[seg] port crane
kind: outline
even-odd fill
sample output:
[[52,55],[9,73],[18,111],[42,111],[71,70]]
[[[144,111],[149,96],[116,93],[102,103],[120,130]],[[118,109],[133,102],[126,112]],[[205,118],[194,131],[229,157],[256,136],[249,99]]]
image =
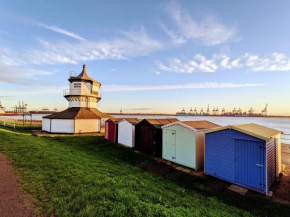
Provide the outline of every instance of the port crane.
[[262,111],[262,115],[265,116],[267,116],[267,114],[268,102],[265,107]]
[[235,107],[232,112],[234,115],[238,112],[237,111]]
[[210,113],[209,105],[208,105],[206,114],[209,115]]
[[5,107],[2,106],[1,101],[0,102],[0,110],[5,110]]
[[200,114],[203,115],[204,113],[203,108],[201,108]]
[[195,106],[194,112],[195,116],[197,114],[197,110]]
[[193,114],[192,106],[189,113],[189,114]]
[[221,112],[221,114],[225,114],[226,112],[224,107]]
[[218,106],[215,111],[215,115],[219,115],[219,111]]
[[215,106],[212,111],[212,115],[215,115]]
[[185,111],[184,106],[181,112],[183,114],[185,114]]
[[22,101],[22,105],[20,102],[20,100],[18,106],[16,104],[14,107],[10,107],[14,109],[14,113],[18,113],[25,112],[27,108],[27,104],[23,104],[25,103]]
[[249,115],[253,115],[254,113],[254,112],[253,108],[250,108],[250,110],[248,112]]

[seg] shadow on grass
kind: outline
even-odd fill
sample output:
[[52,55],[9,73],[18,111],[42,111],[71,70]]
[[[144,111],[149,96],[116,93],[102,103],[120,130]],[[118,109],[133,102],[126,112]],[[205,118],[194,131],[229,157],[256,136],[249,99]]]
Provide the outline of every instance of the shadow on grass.
[[[101,137],[88,137],[86,142],[82,143],[82,137],[69,138],[71,146],[75,148],[79,151],[80,149],[95,158],[97,151],[99,158],[100,156],[105,160],[109,160],[115,163],[126,163],[133,166],[138,167],[165,180],[173,182],[187,191],[191,191],[196,192],[206,197],[212,198],[213,197],[226,204],[247,211],[256,216],[290,216],[290,206],[285,205],[273,202],[270,198],[268,198],[264,195],[254,192],[250,192],[250,194],[244,196],[231,191],[226,188],[229,187],[230,183],[208,176],[206,178],[194,176],[177,170],[161,162],[158,162],[151,158],[141,153],[136,153],[131,149],[110,142]],[[55,141],[67,143],[67,138],[55,137]],[[104,154],[99,155],[100,151]]]
[[[243,196],[225,189],[229,184],[211,177],[204,178],[191,175],[178,171],[163,163],[159,163],[144,154],[136,153],[131,149],[107,141],[101,136],[49,137],[39,137],[10,134],[0,131],[0,150],[14,160],[14,164],[20,171],[25,180],[24,187],[38,199],[38,206],[44,207],[46,213],[55,213],[60,216],[65,215],[69,216],[78,214],[82,216],[123,215],[129,214],[133,216],[138,215],[172,216],[176,214],[186,216],[191,215],[195,216],[200,215],[221,216],[225,215],[286,216],[290,216],[290,206],[275,203],[261,194],[252,193],[249,195]],[[118,210],[111,210],[116,206]],[[24,132],[15,130],[12,132]]]

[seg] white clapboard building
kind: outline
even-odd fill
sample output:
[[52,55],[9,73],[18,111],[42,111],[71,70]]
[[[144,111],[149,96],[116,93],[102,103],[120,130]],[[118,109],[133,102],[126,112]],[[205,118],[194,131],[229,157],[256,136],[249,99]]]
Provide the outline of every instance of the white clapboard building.
[[71,134],[78,133],[96,133],[101,131],[101,122],[111,117],[108,115],[101,112],[97,109],[97,104],[101,99],[101,94],[99,93],[101,85],[101,83],[95,80],[89,76],[86,70],[86,65],[83,65],[83,71],[76,77],[72,76],[68,79],[70,83],[70,88],[64,91],[64,96],[69,102],[69,107],[64,111],[46,116],[43,117],[42,122],[42,130],[51,133],[67,133]]

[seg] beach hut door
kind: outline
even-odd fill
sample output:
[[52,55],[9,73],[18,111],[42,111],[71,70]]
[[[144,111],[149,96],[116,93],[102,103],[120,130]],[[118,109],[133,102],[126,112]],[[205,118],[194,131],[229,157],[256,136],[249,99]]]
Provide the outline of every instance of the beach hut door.
[[235,169],[236,167],[235,178],[237,183],[257,189],[265,191],[265,180],[265,143],[263,142],[254,141],[248,140],[238,139],[235,141],[236,151],[235,158],[236,162]]
[[169,160],[175,162],[176,162],[176,131],[174,130],[166,130],[166,150],[165,157]]

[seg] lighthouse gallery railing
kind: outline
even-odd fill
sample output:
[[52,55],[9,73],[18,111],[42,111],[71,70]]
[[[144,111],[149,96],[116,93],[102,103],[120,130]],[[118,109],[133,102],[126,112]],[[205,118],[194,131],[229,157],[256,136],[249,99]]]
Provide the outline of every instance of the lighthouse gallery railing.
[[76,89],[70,90],[72,89],[67,89],[63,90],[63,94],[64,96],[77,95],[81,95],[96,96],[99,98],[102,98],[102,93],[98,92],[91,92],[90,90],[81,88],[82,89]]

